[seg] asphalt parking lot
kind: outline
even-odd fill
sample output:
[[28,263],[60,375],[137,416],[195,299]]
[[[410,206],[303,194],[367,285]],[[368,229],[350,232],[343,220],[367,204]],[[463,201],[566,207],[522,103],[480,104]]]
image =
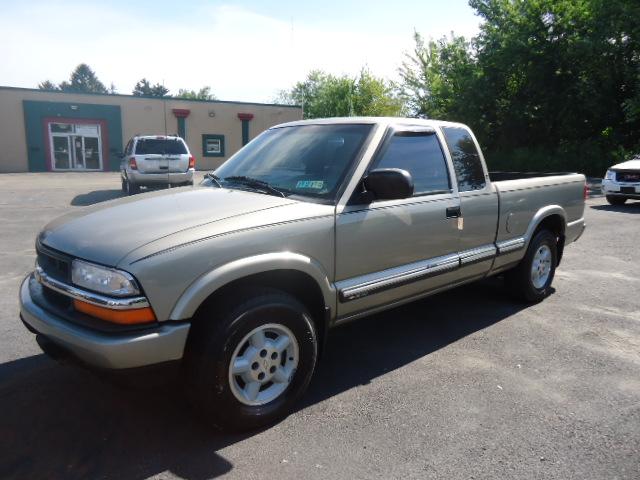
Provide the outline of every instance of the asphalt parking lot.
[[477,479],[481,478],[640,479],[640,202],[612,208],[601,198],[590,199],[585,212],[588,230],[578,242],[568,248],[554,283],[555,293],[539,305],[526,307],[512,302],[504,293],[499,279],[465,287],[335,329],[309,392],[296,412],[275,427],[248,435],[225,435],[211,431],[194,416],[177,385],[133,389],[107,382],[85,371],[60,365],[44,356],[18,318],[17,293],[20,281],[33,268],[35,235],[47,221],[67,211],[120,196],[118,174],[3,174],[0,178],[0,478],[142,479],[149,478],[205,479],[220,476],[231,478],[416,478]]

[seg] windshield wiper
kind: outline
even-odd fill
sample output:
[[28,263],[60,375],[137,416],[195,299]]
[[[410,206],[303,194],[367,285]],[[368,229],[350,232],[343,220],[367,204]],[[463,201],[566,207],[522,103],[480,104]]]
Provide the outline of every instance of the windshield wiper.
[[221,181],[221,180],[218,176],[211,172],[209,172],[204,175],[205,180],[206,179],[210,179],[218,188],[222,188]]
[[223,180],[228,182],[237,183],[251,188],[257,190],[265,191],[272,194],[283,197],[287,197],[285,193],[266,182],[261,180],[246,176],[231,176],[223,178]]

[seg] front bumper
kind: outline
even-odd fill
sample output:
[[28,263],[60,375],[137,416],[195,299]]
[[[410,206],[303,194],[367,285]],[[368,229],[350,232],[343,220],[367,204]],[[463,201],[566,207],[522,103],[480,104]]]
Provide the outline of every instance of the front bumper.
[[604,195],[611,196],[617,196],[627,198],[631,198],[640,199],[640,182],[620,182],[613,180],[604,179],[602,182],[602,191]]
[[127,170],[127,178],[133,183],[137,185],[156,185],[177,184],[183,184],[190,183],[193,179],[194,169],[190,169],[185,172],[150,173],[144,173],[134,170]]
[[23,280],[20,290],[20,316],[28,328],[67,351],[87,365],[103,369],[125,369],[148,366],[178,360],[182,358],[190,326],[190,323],[167,323],[151,328],[120,333],[109,333],[101,332],[73,324],[47,310],[33,301],[30,289],[38,287],[33,273]]

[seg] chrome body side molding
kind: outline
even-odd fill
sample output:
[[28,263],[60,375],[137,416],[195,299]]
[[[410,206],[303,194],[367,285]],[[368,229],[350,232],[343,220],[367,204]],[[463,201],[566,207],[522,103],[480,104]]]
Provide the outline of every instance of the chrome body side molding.
[[451,254],[398,267],[341,282],[338,282],[339,296],[341,302],[346,302],[358,299],[385,290],[397,287],[404,284],[416,281],[459,268],[460,262],[458,254]]
[[425,260],[341,281],[335,283],[339,293],[339,300],[343,303],[355,300],[390,289],[437,275],[446,273],[459,268],[479,262],[492,259],[499,255],[515,251],[524,247],[526,242],[524,236],[509,240],[485,245],[457,253]]
[[459,254],[461,266],[463,266],[474,263],[486,260],[491,259],[496,256],[497,250],[496,246],[493,244],[488,244],[490,245],[485,245],[475,248],[463,251]]
[[498,251],[498,255],[508,253],[524,248],[526,241],[525,237],[518,237],[513,239],[497,242],[496,244]]

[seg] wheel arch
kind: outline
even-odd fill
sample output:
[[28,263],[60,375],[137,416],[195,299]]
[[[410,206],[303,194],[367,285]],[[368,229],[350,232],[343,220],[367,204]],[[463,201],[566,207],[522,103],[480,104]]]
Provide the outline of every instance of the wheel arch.
[[557,240],[557,265],[559,265],[563,254],[565,239],[565,233],[567,222],[567,215],[565,209],[558,205],[549,205],[539,210],[535,214],[530,223],[525,236],[526,240],[526,249],[534,236],[540,231],[544,229],[548,230],[556,236]]
[[336,292],[324,270],[318,262],[306,256],[289,252],[277,252],[236,260],[218,267],[200,277],[190,285],[180,297],[171,312],[170,320],[183,320],[193,318],[202,306],[219,298],[223,298],[240,288],[258,286],[275,288],[291,294],[303,303],[312,314],[320,335],[327,329],[335,313]]

